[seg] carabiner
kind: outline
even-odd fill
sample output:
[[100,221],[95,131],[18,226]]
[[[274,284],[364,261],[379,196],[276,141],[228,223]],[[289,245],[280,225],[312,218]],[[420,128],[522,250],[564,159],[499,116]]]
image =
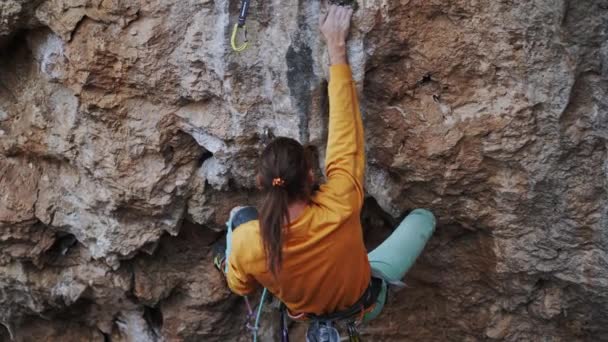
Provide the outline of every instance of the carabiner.
[[[248,45],[247,30],[245,25],[249,7],[250,0],[242,0],[239,14],[238,23],[234,26],[231,38],[231,44],[234,51],[240,52],[246,49]],[[244,43],[237,47],[237,37],[239,28],[243,28],[244,32]]]
[[233,26],[235,27],[234,28],[231,37],[231,45],[233,50],[237,52],[239,52],[244,51],[247,47],[248,45],[247,32],[246,26],[243,25],[244,41],[240,46],[237,46],[237,37],[240,25],[238,23]]

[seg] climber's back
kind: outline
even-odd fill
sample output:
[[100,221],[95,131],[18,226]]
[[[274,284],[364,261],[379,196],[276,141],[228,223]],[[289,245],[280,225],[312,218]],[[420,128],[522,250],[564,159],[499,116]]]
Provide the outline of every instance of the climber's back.
[[260,238],[259,220],[251,221],[240,226],[234,232],[232,241],[234,250],[240,252],[231,254],[229,259],[228,282],[232,290],[240,294],[246,294],[255,288],[256,282],[267,288],[287,306],[292,314],[309,313],[320,315],[334,312],[345,309],[357,302],[370,283],[370,269],[366,251],[364,246],[358,212],[346,218],[328,209],[329,200],[321,192],[314,196],[309,206],[286,228],[283,246],[283,259],[281,268],[276,277],[268,269],[263,245]]

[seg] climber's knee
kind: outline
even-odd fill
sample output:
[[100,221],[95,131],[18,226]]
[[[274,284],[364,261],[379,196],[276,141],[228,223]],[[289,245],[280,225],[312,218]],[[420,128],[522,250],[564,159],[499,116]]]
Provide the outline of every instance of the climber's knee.
[[411,212],[399,225],[388,238],[368,255],[371,266],[376,275],[390,283],[398,284],[404,276],[406,272],[410,269],[430,238],[434,231],[436,222],[434,215],[429,211],[425,209],[416,209]]
[[220,271],[224,272],[226,271],[225,266],[226,255],[230,252],[230,237],[231,231],[237,228],[241,225],[256,219],[258,218],[258,213],[255,207],[247,206],[239,206],[232,209],[229,216],[230,217],[228,222],[230,225],[227,236],[220,239],[212,247],[214,256],[213,259],[215,265]]
[[431,232],[434,232],[436,224],[436,219],[433,213],[430,211],[426,209],[414,209],[408,216],[408,217],[414,215],[419,215],[423,217],[429,222],[431,222],[430,226],[431,228]]
[[230,221],[232,225],[232,229],[236,229],[239,226],[248,222],[258,219],[258,212],[256,208],[251,206],[239,206],[241,207],[236,207],[231,210],[230,217]]

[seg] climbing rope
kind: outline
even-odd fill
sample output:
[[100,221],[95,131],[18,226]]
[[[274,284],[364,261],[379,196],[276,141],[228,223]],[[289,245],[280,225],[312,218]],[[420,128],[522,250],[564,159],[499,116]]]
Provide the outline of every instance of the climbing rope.
[[[268,293],[268,289],[264,288],[257,308],[257,312],[254,316],[254,311],[247,296],[244,297],[248,312],[246,328],[252,332],[254,342],[257,342],[258,333],[259,329],[262,310]],[[233,230],[232,225],[233,215],[231,214],[228,221],[226,223],[227,228],[226,243],[225,256],[222,258],[214,258],[214,262],[219,269],[224,271],[224,275],[228,273],[228,256],[230,255],[232,246],[232,236]],[[255,315],[255,319],[253,325],[251,323]]]
[[[248,47],[247,30],[246,25],[245,25],[249,7],[250,5],[250,0],[242,0],[241,5],[238,21],[234,26],[231,37],[231,45],[233,50],[237,52],[243,51]],[[241,29],[243,32],[244,39],[242,44],[238,45],[237,38],[238,34]]]
[[[247,329],[251,331],[253,336],[253,342],[257,342],[258,333],[259,329],[259,324],[261,316],[263,306],[266,299],[267,293],[268,292],[266,288],[264,288],[260,301],[257,307],[257,312],[254,316],[254,311],[251,306],[249,300],[247,296],[244,296],[248,311],[247,323],[246,325]],[[255,315],[255,320],[253,325],[251,325],[251,322]]]

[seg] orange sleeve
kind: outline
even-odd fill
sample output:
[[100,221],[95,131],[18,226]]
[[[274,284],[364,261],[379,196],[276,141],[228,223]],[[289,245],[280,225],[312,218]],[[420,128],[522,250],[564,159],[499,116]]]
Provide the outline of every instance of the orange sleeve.
[[[227,284],[233,293],[243,296],[250,294],[257,288],[258,284],[254,277],[246,272],[243,266],[246,262],[242,261],[246,256],[247,250],[243,243],[243,234],[236,234],[236,230],[232,237],[232,245],[230,254],[227,260],[227,270],[226,274]],[[239,233],[243,233],[240,230]]]
[[363,188],[365,165],[363,126],[355,87],[350,67],[345,64],[330,66],[329,99],[330,108],[328,140],[326,158],[326,170],[327,182],[321,187],[320,192],[331,202],[334,209],[342,211],[349,216],[354,212],[360,210],[363,204],[364,192]]

